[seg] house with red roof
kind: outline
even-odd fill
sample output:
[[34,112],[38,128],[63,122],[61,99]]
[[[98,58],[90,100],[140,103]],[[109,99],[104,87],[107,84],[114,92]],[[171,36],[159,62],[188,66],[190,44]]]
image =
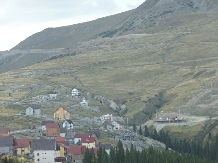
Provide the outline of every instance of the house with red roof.
[[17,155],[22,155],[29,154],[30,152],[30,140],[28,139],[20,139],[14,138],[14,154]]
[[81,139],[84,138],[89,138],[90,136],[90,134],[88,133],[75,133],[74,138],[74,144],[76,144],[82,141]]
[[95,137],[89,137],[87,138],[81,138],[81,140],[82,146],[86,146],[86,148],[95,148],[95,144],[96,140],[95,142]]
[[55,123],[47,123],[46,126],[46,136],[49,137],[55,137],[60,136],[60,127],[58,123],[54,122]]
[[72,146],[68,149],[68,153],[67,160],[70,160],[68,161],[73,163],[75,162],[80,163],[80,162],[82,163],[82,159],[83,160],[86,149],[86,147],[84,146]]
[[119,130],[123,130],[124,128],[124,124],[120,121],[113,121],[112,123],[114,127],[113,126],[113,130],[116,130],[114,131]]

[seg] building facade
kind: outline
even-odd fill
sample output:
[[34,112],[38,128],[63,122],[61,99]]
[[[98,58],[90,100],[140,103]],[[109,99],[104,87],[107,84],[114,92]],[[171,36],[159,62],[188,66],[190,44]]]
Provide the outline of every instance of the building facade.
[[69,121],[70,117],[70,112],[62,107],[61,107],[57,109],[54,114],[54,119],[63,120],[68,119]]

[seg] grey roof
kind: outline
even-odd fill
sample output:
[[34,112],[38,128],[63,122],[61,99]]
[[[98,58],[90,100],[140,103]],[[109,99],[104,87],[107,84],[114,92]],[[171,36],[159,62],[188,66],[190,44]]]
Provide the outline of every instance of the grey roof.
[[96,144],[96,147],[102,147],[106,150],[108,150],[113,146],[111,144]]
[[41,125],[46,125],[48,123],[54,123],[54,121],[43,121],[42,120]]
[[41,109],[41,106],[39,105],[31,105],[27,106],[27,108],[30,107],[33,109]]
[[12,136],[7,136],[5,137],[0,137],[0,147],[11,146],[14,144],[14,137]]
[[67,132],[66,128],[60,128],[60,133],[66,133]]
[[33,140],[32,143],[32,149],[35,150],[55,150],[56,144],[55,139],[36,139],[38,140]]
[[100,130],[94,130],[94,133],[98,140],[99,138],[100,140]]

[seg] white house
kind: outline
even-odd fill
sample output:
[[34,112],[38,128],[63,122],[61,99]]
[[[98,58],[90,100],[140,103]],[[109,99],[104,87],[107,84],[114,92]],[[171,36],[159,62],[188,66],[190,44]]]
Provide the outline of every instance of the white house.
[[49,123],[54,123],[54,121],[42,121],[41,123],[41,127],[43,131],[46,131],[46,124]]
[[71,93],[72,95],[72,97],[77,96],[79,96],[79,90],[75,88],[74,88]]
[[101,121],[113,121],[113,117],[112,114],[105,114],[107,115],[103,115],[100,117]]
[[89,107],[89,104],[88,99],[87,101],[85,97],[84,96],[82,102],[80,102],[80,106],[85,108]]
[[114,125],[113,130],[123,130],[124,126],[124,124],[122,122],[118,121],[113,121],[112,123],[113,127]]
[[29,105],[28,107],[27,105],[26,111],[26,115],[33,115],[33,116],[37,115],[41,115],[41,106],[39,105]]
[[60,128],[60,137],[66,137],[67,130],[65,129],[67,128]]
[[58,157],[60,157],[60,152],[61,151],[57,150],[56,143],[55,139],[37,139],[32,141],[32,147],[34,155],[34,162],[37,163],[54,163],[54,159]]
[[51,100],[54,99],[58,98],[57,97],[57,93],[55,92],[50,92],[49,95]]
[[69,129],[73,129],[73,122],[70,120],[64,120],[63,123],[63,128],[66,128],[67,132]]

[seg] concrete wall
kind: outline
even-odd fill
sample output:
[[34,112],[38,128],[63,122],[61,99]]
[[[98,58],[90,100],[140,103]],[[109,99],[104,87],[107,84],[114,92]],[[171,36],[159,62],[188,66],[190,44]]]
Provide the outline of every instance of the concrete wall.
[[60,151],[50,150],[37,150],[39,151],[34,151],[34,159],[35,163],[54,163],[54,158],[59,157],[60,155]]

